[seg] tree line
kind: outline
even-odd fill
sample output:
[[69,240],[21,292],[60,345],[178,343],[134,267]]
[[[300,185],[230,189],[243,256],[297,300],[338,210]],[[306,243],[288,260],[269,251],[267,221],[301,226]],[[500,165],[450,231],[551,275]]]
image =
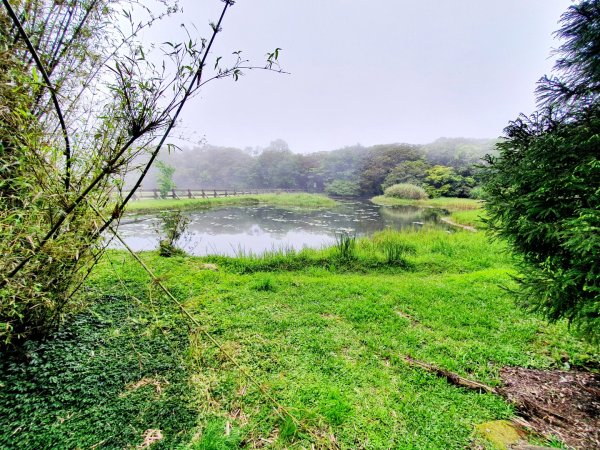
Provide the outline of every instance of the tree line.
[[[424,187],[430,197],[446,196],[459,197],[477,196],[477,186],[481,183],[480,168],[484,155],[493,153],[496,141],[491,139],[441,138],[429,144],[419,145],[399,143],[366,147],[358,144],[335,150],[301,154],[292,152],[286,142],[280,139],[261,149],[222,147],[210,145],[173,152],[161,157],[162,167],[171,167],[174,184],[181,188],[232,189],[299,189],[311,192],[324,192],[330,195],[355,197],[380,195],[386,187],[399,183],[409,183]],[[143,185],[143,189],[156,189],[160,183],[161,172],[159,168],[149,173]]]

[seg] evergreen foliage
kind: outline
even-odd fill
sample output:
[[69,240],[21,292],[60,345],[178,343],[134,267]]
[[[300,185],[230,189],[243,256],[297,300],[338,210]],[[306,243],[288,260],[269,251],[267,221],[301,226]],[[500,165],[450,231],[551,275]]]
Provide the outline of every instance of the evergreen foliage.
[[505,139],[498,144],[499,157],[488,156],[487,180],[485,185],[490,227],[496,235],[506,239],[523,260],[520,296],[522,304],[531,309],[541,311],[550,321],[565,318],[576,326],[591,340],[600,340],[600,176],[600,38],[600,0],[586,0],[569,8],[561,18],[562,27],[557,34],[566,40],[559,50],[559,58],[555,67],[559,76],[542,78],[538,89],[539,110],[529,117],[521,116],[505,128]]

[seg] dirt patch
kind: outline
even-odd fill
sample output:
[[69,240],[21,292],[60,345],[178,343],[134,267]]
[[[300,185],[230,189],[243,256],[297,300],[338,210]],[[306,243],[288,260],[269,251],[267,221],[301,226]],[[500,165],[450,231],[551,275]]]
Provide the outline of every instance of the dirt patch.
[[163,439],[162,431],[158,429],[148,429],[142,434],[143,442],[135,448],[139,450],[147,449],[155,443]]
[[496,390],[514,404],[518,411],[527,421],[527,425],[536,432],[547,437],[556,436],[572,449],[593,449],[600,448],[600,374],[573,371],[537,370],[514,367],[508,367],[501,370],[502,386]]

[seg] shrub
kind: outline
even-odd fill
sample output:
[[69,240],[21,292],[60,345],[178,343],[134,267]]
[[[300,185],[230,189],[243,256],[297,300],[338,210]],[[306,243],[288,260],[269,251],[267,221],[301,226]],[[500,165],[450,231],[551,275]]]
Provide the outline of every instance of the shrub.
[[477,186],[473,188],[472,188],[469,193],[469,198],[478,200],[483,199],[484,191],[482,187],[478,186]]
[[176,243],[183,235],[190,221],[180,210],[163,211],[159,216],[160,222],[157,230],[162,238],[159,242],[159,253],[161,256],[168,257],[184,254],[183,250],[176,247]]
[[384,191],[384,195],[390,197],[406,199],[411,199],[415,200],[426,199],[428,196],[426,192],[422,187],[410,184],[404,183],[392,185]]
[[335,180],[325,186],[325,192],[329,195],[335,196],[352,197],[360,195],[360,189],[358,184],[350,181],[344,180]]

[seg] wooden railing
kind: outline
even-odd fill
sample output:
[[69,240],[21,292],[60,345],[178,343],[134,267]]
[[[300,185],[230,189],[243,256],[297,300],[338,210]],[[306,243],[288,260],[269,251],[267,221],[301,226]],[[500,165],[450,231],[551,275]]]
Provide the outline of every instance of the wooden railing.
[[[306,191],[295,189],[245,189],[241,190],[205,189],[172,189],[164,198],[180,199],[181,198],[211,198],[262,194],[273,193],[277,194],[284,193],[297,193]],[[162,198],[159,189],[152,190],[139,190],[134,193],[131,200],[154,199],[158,199]],[[129,193],[125,192],[122,194],[126,195]]]

